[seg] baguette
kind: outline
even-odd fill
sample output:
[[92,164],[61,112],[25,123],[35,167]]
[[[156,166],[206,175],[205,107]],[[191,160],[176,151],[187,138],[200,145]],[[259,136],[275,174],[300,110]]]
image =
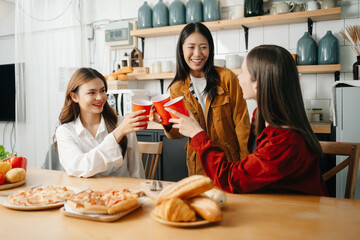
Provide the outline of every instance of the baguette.
[[202,218],[211,222],[216,222],[221,221],[222,217],[222,213],[219,204],[215,201],[211,199],[206,197],[198,196],[187,201],[191,208],[193,208],[198,215],[202,217]]
[[164,200],[172,198],[177,198],[186,199],[194,197],[199,195],[207,191],[213,187],[213,183],[211,179],[205,176],[199,175],[194,175],[183,179],[176,183],[166,188],[161,192],[160,193],[157,199],[157,204],[159,204]]
[[125,74],[132,73],[133,72],[133,68],[130,66],[126,66],[128,67],[124,67],[120,69],[115,73],[119,74]]
[[181,222],[185,222],[196,221],[196,216],[195,211],[190,208],[182,199],[178,198],[172,198],[170,199],[165,200],[159,205],[157,205],[154,211],[155,215],[166,221]]
[[125,81],[128,80],[128,76],[125,74],[121,74],[117,75],[116,81],[117,80]]

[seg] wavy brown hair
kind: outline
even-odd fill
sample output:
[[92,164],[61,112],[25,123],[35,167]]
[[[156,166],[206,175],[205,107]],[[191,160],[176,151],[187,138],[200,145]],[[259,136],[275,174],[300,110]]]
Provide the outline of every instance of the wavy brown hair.
[[303,138],[311,151],[321,156],[322,152],[320,144],[316,136],[312,130],[306,115],[299,79],[298,71],[295,63],[290,53],[284,48],[274,45],[261,45],[251,50],[246,59],[247,67],[250,73],[252,81],[257,81],[257,99],[258,109],[256,113],[255,128],[255,133],[258,137],[265,127],[265,122],[274,127],[281,128],[285,126],[298,132]]
[[[103,75],[94,69],[90,68],[80,68],[73,74],[69,82],[67,87],[64,105],[61,111],[59,118],[60,123],[63,124],[70,122],[74,120],[79,116],[80,112],[79,104],[73,101],[70,95],[71,92],[78,94],[79,87],[84,84],[98,77],[104,84],[106,92],[108,90],[107,83]],[[104,118],[107,129],[109,133],[113,131],[116,127],[118,119],[117,113],[115,111],[107,102],[105,102],[102,114]],[[119,144],[121,147],[123,155],[125,154],[127,146],[127,138],[125,135],[121,140]]]

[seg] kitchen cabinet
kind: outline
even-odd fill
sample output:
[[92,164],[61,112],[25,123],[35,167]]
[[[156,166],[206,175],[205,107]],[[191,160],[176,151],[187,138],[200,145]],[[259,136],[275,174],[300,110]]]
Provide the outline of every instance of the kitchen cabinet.
[[[187,138],[179,139],[170,139],[165,136],[164,130],[160,129],[149,129],[145,130],[136,132],[138,141],[152,142],[156,142],[163,141],[163,148],[155,179],[169,181],[178,181],[188,176],[188,173],[186,163],[186,152],[184,148],[187,142]],[[145,164],[145,159],[143,159],[143,163]]]

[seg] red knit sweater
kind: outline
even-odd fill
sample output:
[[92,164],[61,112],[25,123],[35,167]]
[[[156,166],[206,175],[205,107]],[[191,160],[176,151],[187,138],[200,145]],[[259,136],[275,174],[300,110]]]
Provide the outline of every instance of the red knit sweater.
[[190,145],[199,154],[203,168],[206,174],[213,180],[215,185],[224,190],[231,193],[270,192],[294,192],[315,195],[327,196],[327,191],[324,183],[321,178],[321,174],[319,164],[320,156],[311,153],[305,142],[300,134],[293,130],[285,129],[280,129],[269,126],[267,126],[256,140],[257,146],[254,152],[239,162],[228,162],[224,152],[220,147],[213,145],[205,132],[201,132],[192,138]]

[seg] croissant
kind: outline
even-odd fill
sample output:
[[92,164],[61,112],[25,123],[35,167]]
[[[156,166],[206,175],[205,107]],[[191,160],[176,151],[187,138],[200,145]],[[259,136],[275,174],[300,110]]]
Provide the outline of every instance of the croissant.
[[221,221],[222,217],[222,213],[220,207],[220,205],[215,201],[214,200],[207,197],[197,196],[199,197],[191,198],[193,199],[188,199],[187,202],[190,206],[192,208],[196,211],[195,212],[203,218],[211,222],[216,222]]
[[161,204],[157,205],[154,211],[155,215],[159,217],[164,220],[176,222],[185,222],[196,221],[196,216],[195,211],[190,208],[182,199],[178,198],[173,198],[162,201]]

